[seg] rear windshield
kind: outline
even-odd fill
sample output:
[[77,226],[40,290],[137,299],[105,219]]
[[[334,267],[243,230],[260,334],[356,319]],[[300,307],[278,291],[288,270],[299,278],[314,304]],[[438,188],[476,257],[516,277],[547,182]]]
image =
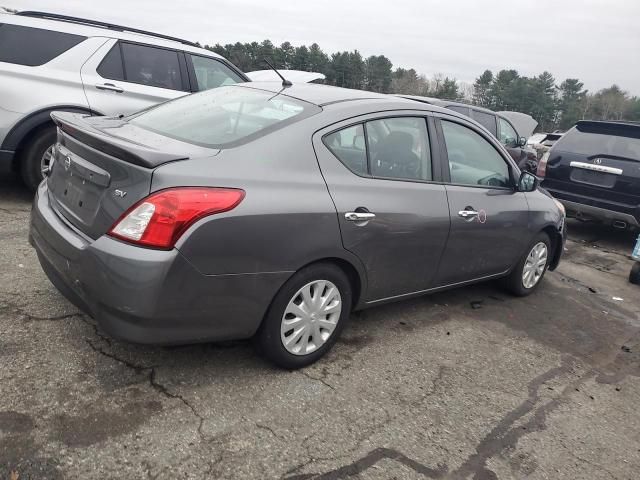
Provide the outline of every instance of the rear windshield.
[[319,107],[281,94],[245,87],[225,86],[180,98],[145,111],[132,118],[131,123],[172,138],[202,146],[216,148],[229,147],[246,142],[320,111]]
[[588,156],[597,155],[604,155],[628,158],[640,161],[640,127],[602,124],[589,124],[583,125],[579,124],[559,139],[555,145],[556,150],[564,151]]

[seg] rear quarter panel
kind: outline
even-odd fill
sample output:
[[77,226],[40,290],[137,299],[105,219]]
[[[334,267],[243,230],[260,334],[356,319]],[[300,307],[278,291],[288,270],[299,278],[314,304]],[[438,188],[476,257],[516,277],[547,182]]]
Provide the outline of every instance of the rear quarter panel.
[[283,129],[245,145],[223,151],[214,157],[188,160],[162,166],[156,170],[152,183],[152,191],[175,186],[212,186],[242,188],[246,193],[244,200],[232,211],[208,217],[194,224],[179,241],[176,248],[202,273],[211,275],[278,272],[293,272],[307,264],[320,259],[335,257],[349,261],[364,278],[362,267],[342,246],[336,211],[321,174],[312,148],[311,137],[313,130],[305,121]]

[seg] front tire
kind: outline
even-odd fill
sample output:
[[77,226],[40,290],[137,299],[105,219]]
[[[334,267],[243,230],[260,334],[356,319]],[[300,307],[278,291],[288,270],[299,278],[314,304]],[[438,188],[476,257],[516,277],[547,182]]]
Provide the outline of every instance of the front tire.
[[552,257],[551,242],[549,237],[546,233],[540,232],[534,239],[529,246],[525,254],[520,260],[509,276],[504,279],[503,284],[510,292],[517,296],[526,296],[532,293],[539,285],[543,278]]
[[318,263],[305,268],[292,276],[277,293],[265,317],[256,338],[264,356],[278,366],[287,369],[296,369],[304,367],[315,362],[329,351],[337,340],[349,317],[352,303],[352,291],[348,278],[342,270],[332,264]]
[[35,191],[44,177],[43,168],[48,168],[53,147],[56,142],[56,126],[47,126],[37,131],[30,139],[23,153],[20,166],[22,178],[25,184],[31,191]]

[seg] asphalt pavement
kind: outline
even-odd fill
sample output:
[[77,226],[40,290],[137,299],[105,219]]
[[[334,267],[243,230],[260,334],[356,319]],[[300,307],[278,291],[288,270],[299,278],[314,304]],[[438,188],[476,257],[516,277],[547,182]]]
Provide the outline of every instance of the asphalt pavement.
[[509,296],[495,283],[482,284],[355,313],[332,352],[315,365],[292,373],[269,366],[245,341],[166,348],[134,345],[108,338],[91,320],[66,301],[47,280],[27,239],[31,196],[9,175],[0,175],[0,479],[157,479],[269,479],[412,479],[431,478],[472,479],[635,479],[640,477],[640,313],[639,287],[627,282],[635,234],[570,221],[565,257],[558,271],[549,273],[536,293],[524,299]]

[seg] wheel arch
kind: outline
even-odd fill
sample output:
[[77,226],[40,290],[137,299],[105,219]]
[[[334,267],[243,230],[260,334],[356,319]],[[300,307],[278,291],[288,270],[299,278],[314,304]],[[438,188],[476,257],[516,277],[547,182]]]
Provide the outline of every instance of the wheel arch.
[[14,159],[14,168],[21,159],[21,154],[30,139],[35,133],[39,132],[42,128],[54,125],[50,115],[54,111],[63,111],[77,113],[84,113],[92,115],[102,115],[86,107],[74,105],[59,105],[52,107],[48,107],[31,113],[22,119],[15,125],[11,129],[4,139],[0,149],[15,152]]
[[541,232],[546,233],[549,237],[552,243],[551,247],[552,251],[551,258],[548,269],[553,272],[558,265],[562,254],[563,242],[562,235],[558,229],[555,225],[548,225],[542,228]]

